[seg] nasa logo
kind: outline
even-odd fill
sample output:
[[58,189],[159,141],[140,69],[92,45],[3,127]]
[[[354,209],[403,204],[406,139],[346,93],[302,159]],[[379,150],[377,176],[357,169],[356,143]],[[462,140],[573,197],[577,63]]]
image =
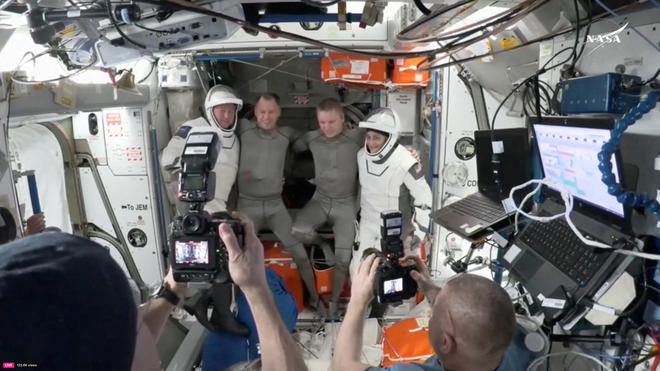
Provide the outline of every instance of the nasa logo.
[[622,42],[619,34],[629,25],[626,22],[623,26],[616,30],[608,33],[596,35],[587,35],[586,43],[599,44],[586,55],[588,56],[592,54],[597,50],[606,45],[611,44],[619,44]]
[[624,29],[628,26],[628,22],[620,28],[616,30],[609,33],[597,35],[587,35],[587,43],[597,43],[604,44],[617,43],[621,43],[621,38],[620,40],[619,34],[624,31]]

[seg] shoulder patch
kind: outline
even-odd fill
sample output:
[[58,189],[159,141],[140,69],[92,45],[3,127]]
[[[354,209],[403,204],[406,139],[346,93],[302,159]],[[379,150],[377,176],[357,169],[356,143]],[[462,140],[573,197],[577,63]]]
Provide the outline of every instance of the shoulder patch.
[[420,163],[415,163],[414,165],[410,167],[408,171],[412,177],[416,180],[420,179],[424,176],[422,167]]
[[176,131],[175,136],[182,137],[180,138],[186,139],[188,135],[188,134],[192,128],[191,126],[183,125]]

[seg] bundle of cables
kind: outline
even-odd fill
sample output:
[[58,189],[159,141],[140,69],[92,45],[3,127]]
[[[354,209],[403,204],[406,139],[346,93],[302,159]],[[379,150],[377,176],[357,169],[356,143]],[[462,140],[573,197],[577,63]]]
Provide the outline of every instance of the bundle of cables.
[[611,133],[610,140],[603,145],[598,156],[600,162],[598,167],[602,175],[601,181],[608,186],[608,193],[617,197],[617,200],[622,204],[638,208],[643,208],[660,218],[660,203],[646,194],[636,194],[635,192],[625,191],[614,175],[612,171],[611,157],[617,149],[624,132],[639,119],[654,108],[660,99],[660,91],[652,91],[635,107],[630,110],[621,118],[617,120],[614,128]]

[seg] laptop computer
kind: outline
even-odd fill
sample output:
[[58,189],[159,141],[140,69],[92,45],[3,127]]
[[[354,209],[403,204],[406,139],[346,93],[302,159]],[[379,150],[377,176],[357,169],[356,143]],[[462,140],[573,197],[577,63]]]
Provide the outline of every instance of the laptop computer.
[[[625,256],[584,244],[569,227],[563,217],[548,223],[532,221],[521,231],[503,256],[503,264],[521,282],[540,305],[547,321],[565,323],[571,318],[571,311],[576,314],[584,300],[598,290],[624,260]],[[601,182],[597,155],[601,147],[609,138],[614,122],[610,119],[549,117],[540,119],[532,118],[528,120],[534,132],[545,177],[563,185],[574,197],[574,207],[570,218],[585,237],[611,245],[628,238],[627,209],[607,192],[607,186]],[[549,186],[543,188],[545,200],[538,213],[543,216],[554,215],[563,211],[564,206],[558,189]],[[617,178],[621,180],[621,160],[618,152],[612,162],[613,172]]]
[[[507,198],[509,192],[512,187],[523,183],[530,179],[529,134],[527,128],[497,129],[491,134],[490,130],[474,131],[477,169],[478,192],[440,209],[432,213],[432,217],[436,223],[467,239],[477,239],[508,220],[508,215],[502,205],[501,200]],[[500,188],[496,184],[492,168],[493,138],[496,146],[500,146],[504,150],[500,155]]]

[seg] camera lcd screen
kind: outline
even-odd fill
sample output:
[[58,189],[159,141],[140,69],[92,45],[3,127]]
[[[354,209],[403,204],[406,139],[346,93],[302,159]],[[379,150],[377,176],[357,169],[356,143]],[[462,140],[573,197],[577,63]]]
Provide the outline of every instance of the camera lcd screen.
[[388,228],[393,227],[400,227],[402,224],[402,219],[401,217],[398,217],[394,218],[386,219],[386,225],[384,225]]
[[202,265],[209,264],[209,256],[208,241],[175,241],[175,260],[176,264],[189,265]]
[[204,178],[205,177],[199,176],[185,176],[183,179],[182,185],[182,189],[186,191],[190,191],[203,190],[205,189]]
[[383,290],[384,294],[393,294],[398,293],[403,291],[403,278],[395,278],[397,279],[388,280],[383,282]]

